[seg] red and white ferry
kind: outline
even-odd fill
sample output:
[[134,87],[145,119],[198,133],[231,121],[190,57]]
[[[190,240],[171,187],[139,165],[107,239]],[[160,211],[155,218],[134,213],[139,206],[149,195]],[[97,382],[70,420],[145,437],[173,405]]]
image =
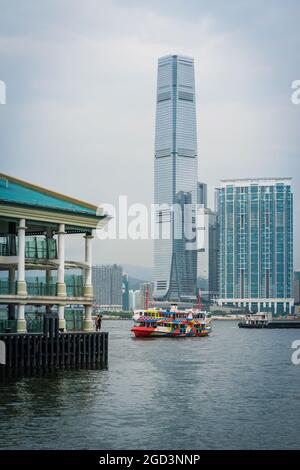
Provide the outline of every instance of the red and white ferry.
[[134,319],[134,325],[131,330],[136,337],[201,337],[208,336],[211,331],[211,320],[207,318],[207,312],[199,311],[193,309],[185,311],[175,310],[176,309],[166,310],[147,309],[135,311],[133,319]]

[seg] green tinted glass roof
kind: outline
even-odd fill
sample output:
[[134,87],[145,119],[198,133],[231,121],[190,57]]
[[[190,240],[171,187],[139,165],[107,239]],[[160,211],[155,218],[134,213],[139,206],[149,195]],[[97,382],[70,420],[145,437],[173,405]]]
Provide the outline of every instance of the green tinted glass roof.
[[74,201],[66,196],[60,195],[26,183],[13,181],[1,174],[0,185],[0,202],[4,202],[21,205],[26,205],[37,208],[62,210],[84,215],[91,215],[96,216],[96,208],[94,209],[90,205]]

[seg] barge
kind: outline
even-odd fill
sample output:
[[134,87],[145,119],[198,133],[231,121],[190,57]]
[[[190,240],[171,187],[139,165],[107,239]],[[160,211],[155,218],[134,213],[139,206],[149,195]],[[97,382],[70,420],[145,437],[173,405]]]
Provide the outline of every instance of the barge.
[[243,321],[238,324],[239,328],[258,329],[262,329],[266,328],[271,329],[281,329],[300,328],[300,317],[273,319],[272,314],[268,313],[261,313],[259,314],[249,314],[244,317]]

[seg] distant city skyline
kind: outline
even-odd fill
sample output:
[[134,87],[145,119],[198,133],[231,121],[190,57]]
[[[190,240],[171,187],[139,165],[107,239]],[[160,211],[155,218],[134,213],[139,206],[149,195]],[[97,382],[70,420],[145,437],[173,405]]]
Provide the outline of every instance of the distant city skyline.
[[[0,80],[6,84],[6,105],[0,105],[0,151],[2,172],[96,204],[107,202],[116,204],[119,194],[127,194],[130,201],[150,204],[153,200],[153,149],[156,87],[155,78],[157,57],[172,53],[195,57],[195,69],[199,166],[199,180],[208,184],[210,196],[220,179],[293,176],[295,235],[295,269],[300,269],[299,231],[300,227],[299,132],[300,106],[291,103],[292,83],[300,77],[299,2],[274,0],[271,7],[256,0],[247,3],[215,1],[157,2],[135,1],[122,5],[120,1],[92,2],[93,8],[87,8],[82,2],[44,1],[41,8],[32,0],[23,3],[21,15],[19,1],[1,2],[0,31]],[[153,256],[152,241],[95,241],[93,245],[94,261],[98,263],[115,263],[151,266]],[[65,246],[70,259],[75,258],[82,241],[73,239]]]

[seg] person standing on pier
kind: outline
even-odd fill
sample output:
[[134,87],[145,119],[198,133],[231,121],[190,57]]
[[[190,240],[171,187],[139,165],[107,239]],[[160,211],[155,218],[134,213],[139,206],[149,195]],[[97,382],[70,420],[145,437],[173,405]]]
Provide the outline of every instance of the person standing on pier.
[[99,313],[96,318],[96,330],[97,332],[101,330],[101,327],[102,317]]

